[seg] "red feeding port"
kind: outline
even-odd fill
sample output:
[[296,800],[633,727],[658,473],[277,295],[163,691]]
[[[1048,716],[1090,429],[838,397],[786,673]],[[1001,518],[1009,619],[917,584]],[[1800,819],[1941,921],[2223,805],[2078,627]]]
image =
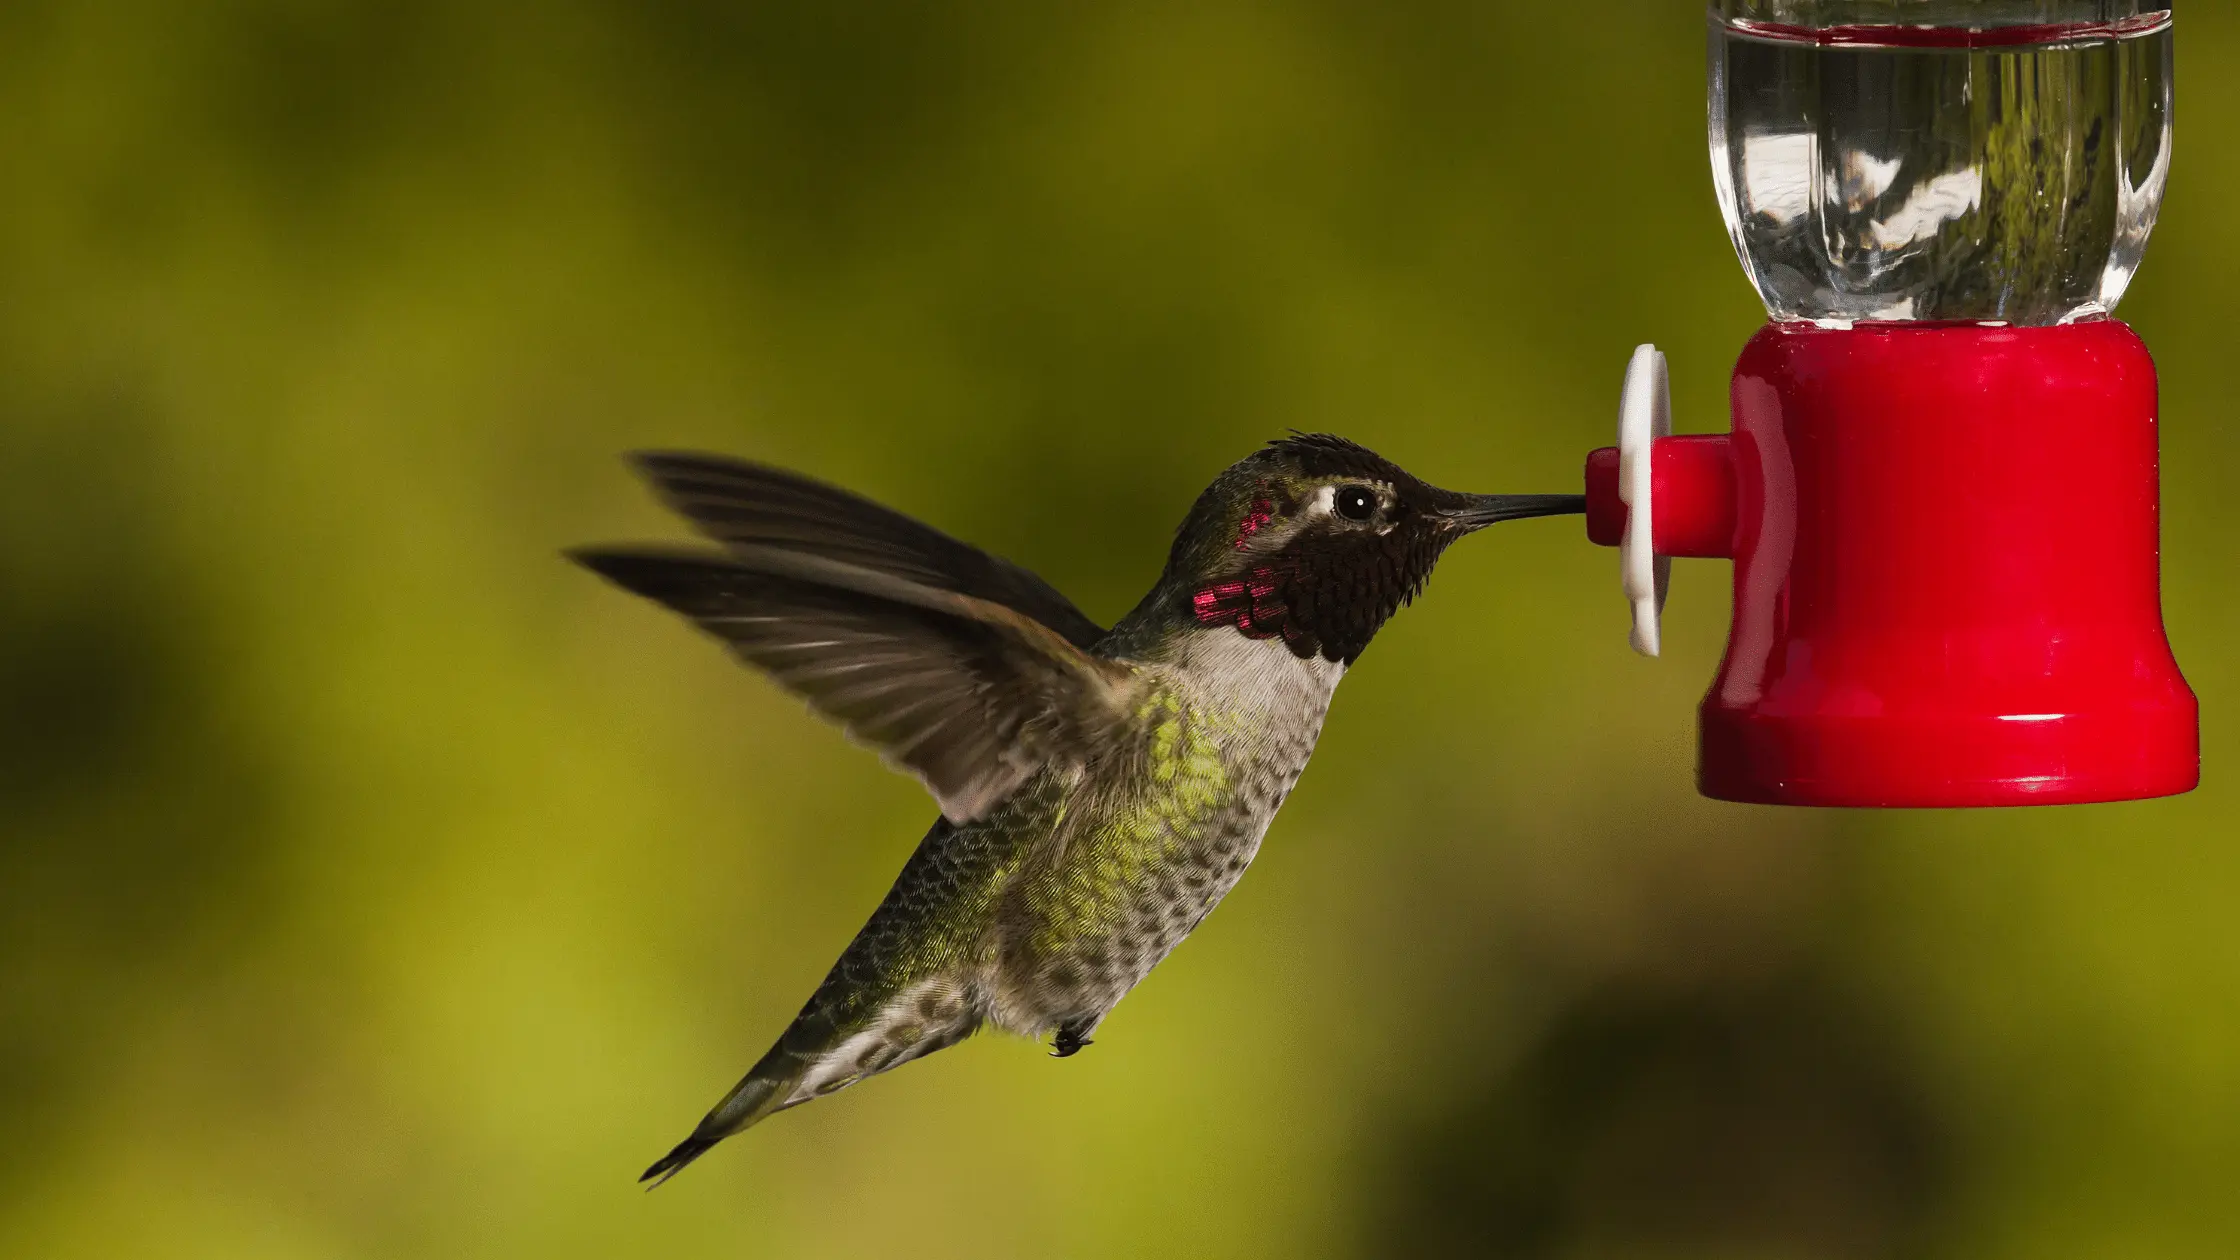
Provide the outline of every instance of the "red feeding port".
[[[1735,562],[1732,628],[1726,656],[1700,710],[1699,786],[1708,796],[1736,801],[1829,806],[1995,806],[2137,799],[2188,791],[2199,781],[2197,704],[2170,653],[2160,615],[2155,373],[2148,351],[2125,324],[2103,320],[2056,327],[1768,325],[1747,346],[1734,376],[1732,436],[1656,440],[1652,533],[1662,554],[1722,554],[1710,544],[1729,528]],[[1601,540],[1627,510],[1616,502],[1616,450],[1589,457],[1590,526]]]
[[1730,650],[1702,710],[1702,787],[1715,797],[1804,803],[1978,805],[2130,799],[2188,791],[2198,784],[2198,707],[2168,648],[2160,613],[2156,378],[2149,352],[2125,324],[2101,321],[2051,328],[1911,327],[1763,330],[1745,350],[1732,387],[1738,462],[1748,468]]

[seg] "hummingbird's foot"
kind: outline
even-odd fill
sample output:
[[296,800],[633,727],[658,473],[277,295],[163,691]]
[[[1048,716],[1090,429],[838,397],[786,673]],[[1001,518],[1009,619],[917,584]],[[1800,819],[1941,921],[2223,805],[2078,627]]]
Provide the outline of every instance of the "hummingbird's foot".
[[1056,1034],[1051,1057],[1062,1058],[1071,1057],[1085,1047],[1094,1044],[1093,1040],[1083,1036],[1080,1028],[1073,1025],[1061,1025]]

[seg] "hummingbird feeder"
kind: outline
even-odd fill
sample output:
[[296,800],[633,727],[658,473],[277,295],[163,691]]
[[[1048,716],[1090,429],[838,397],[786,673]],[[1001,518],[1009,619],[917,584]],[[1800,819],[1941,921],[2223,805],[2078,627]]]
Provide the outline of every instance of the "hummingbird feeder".
[[2141,339],[2111,314],[2140,261],[2168,178],[2173,14],[2153,0],[1721,0],[1710,9],[1709,136],[1714,182],[1735,247],[1772,320],[1745,345],[1731,383],[1731,432],[1671,436],[1663,355],[1641,346],[1626,373],[1618,446],[1593,452],[1586,465],[1589,537],[1620,549],[1637,650],[1655,656],[1670,556],[1732,559],[1733,614],[1725,656],[1700,708],[1699,787],[1710,798],[1789,805],[1971,807],[2144,799],[2189,791],[2199,781],[2198,706],[2169,649],[2160,610],[2156,369]]

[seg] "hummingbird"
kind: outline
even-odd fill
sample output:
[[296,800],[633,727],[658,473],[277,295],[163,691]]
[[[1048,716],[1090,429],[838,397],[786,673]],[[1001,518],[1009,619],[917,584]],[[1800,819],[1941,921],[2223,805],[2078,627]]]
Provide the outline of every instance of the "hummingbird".
[[1229,466],[1193,503],[1152,590],[1108,631],[1035,574],[853,493],[771,466],[695,453],[642,453],[631,458],[657,495],[714,547],[590,547],[567,554],[611,583],[676,611],[929,790],[940,811],[888,893],[787,1029],[687,1137],[640,1177],[657,1186],[723,1140],[771,1116],[950,1046],[987,1026],[1050,1042],[1056,1058],[1078,1054],[1115,1005],[1204,919],[1243,874],[1314,748],[1336,685],[1388,619],[1418,594],[1449,544],[1494,522],[1584,511],[1583,496],[1468,494],[1439,489],[1343,437],[1294,433]]

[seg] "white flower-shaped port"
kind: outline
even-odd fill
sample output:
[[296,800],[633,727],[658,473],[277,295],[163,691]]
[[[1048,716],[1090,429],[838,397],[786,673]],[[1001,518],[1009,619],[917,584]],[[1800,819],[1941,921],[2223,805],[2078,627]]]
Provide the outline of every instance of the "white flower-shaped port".
[[1655,554],[1653,546],[1653,443],[1671,433],[1669,381],[1665,356],[1651,344],[1639,345],[1628,364],[1621,400],[1618,429],[1619,469],[1619,498],[1629,509],[1620,551],[1623,590],[1632,607],[1631,646],[1643,656],[1656,657],[1661,651],[1660,617],[1669,585],[1670,558]]

